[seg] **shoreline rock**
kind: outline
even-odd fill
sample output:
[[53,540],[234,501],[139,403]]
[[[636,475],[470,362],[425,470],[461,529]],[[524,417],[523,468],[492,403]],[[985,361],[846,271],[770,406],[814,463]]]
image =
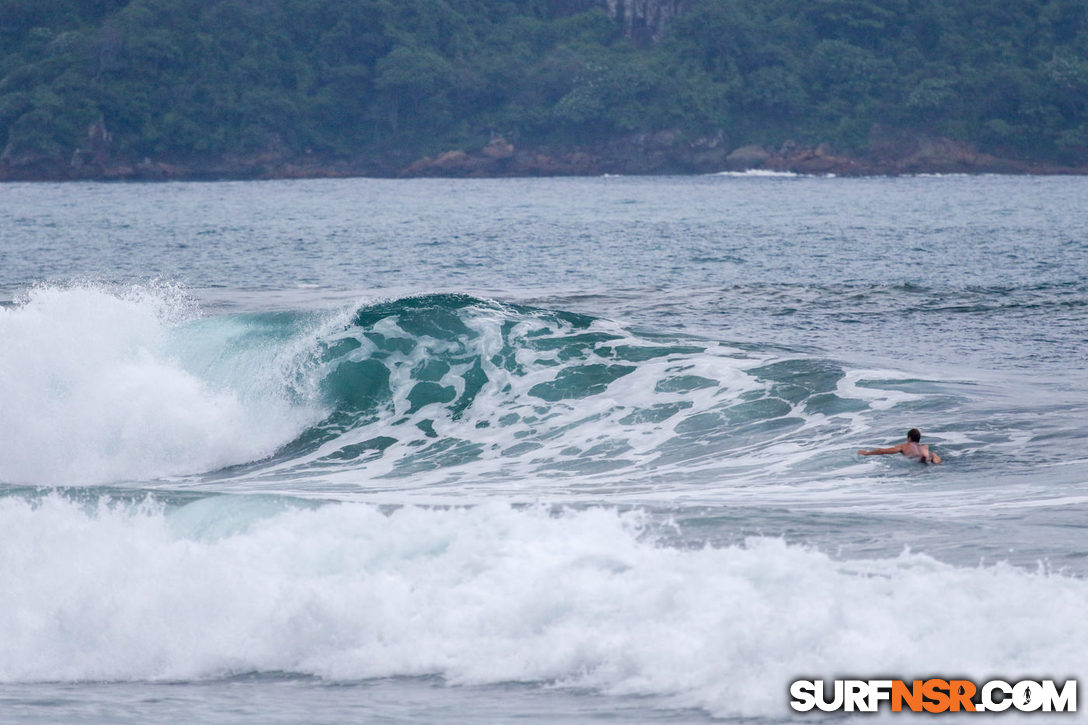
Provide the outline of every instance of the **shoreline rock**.
[[[871,135],[869,152],[861,156],[841,153],[826,144],[804,145],[789,140],[777,149],[750,144],[730,149],[722,133],[687,141],[675,130],[639,134],[575,150],[518,149],[501,138],[475,153],[460,149],[420,158],[398,171],[396,175],[401,178],[424,177],[466,178],[520,176],[571,176],[617,174],[636,175],[669,174],[690,175],[761,170],[811,175],[874,176],[953,173],[976,174],[1088,175],[1088,166],[1065,166],[1043,161],[1003,158],[975,151],[969,144],[928,134],[875,127]],[[497,142],[505,150],[501,157],[490,151]]]
[[283,179],[361,177],[388,178],[478,178],[621,175],[692,175],[761,170],[812,175],[861,176],[889,176],[934,173],[1052,175],[1088,175],[1088,166],[1065,166],[1043,161],[1002,158],[977,151],[968,144],[924,133],[875,126],[870,134],[868,152],[859,156],[840,153],[826,144],[804,145],[789,140],[776,149],[752,144],[730,147],[724,132],[692,139],[675,129],[636,134],[571,148],[539,146],[522,147],[498,135],[475,150],[453,149],[411,160],[391,153],[383,157],[319,158],[309,153],[297,158],[279,150],[249,155],[233,155],[207,159],[119,159],[109,154],[106,130],[98,125],[92,127],[90,149],[77,151],[69,161],[47,156],[0,156],[0,181],[153,181]]

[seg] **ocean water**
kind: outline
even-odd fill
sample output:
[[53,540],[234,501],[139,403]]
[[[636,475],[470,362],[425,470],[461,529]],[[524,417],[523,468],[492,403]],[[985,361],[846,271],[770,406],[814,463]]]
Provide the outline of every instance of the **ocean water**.
[[[764,175],[508,180],[341,180],[144,184],[0,185],[0,721],[108,723],[572,722],[783,722],[819,719],[789,710],[788,684],[796,678],[964,676],[973,680],[1084,677],[1088,659],[1088,179],[992,176],[845,179]],[[856,452],[895,443],[913,426],[945,460],[940,467]]]

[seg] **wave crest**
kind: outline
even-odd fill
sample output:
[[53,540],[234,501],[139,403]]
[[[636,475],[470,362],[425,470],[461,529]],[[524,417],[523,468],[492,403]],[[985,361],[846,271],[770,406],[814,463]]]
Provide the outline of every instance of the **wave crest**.
[[195,316],[178,315],[167,299],[150,293],[133,297],[94,287],[35,289],[23,303],[0,311],[0,330],[10,343],[0,353],[4,406],[0,414],[0,481],[12,483],[86,484],[190,475],[237,481],[320,481],[332,486],[402,486],[407,477],[422,483],[456,480],[469,469],[475,481],[604,476],[620,471],[630,484],[680,468],[751,471],[783,457],[767,451],[783,441],[796,462],[816,454],[817,448],[803,444],[832,416],[839,434],[881,394],[857,387],[837,363],[807,356],[792,358],[700,339],[633,330],[610,320],[459,295],[439,294],[378,301],[340,310]]

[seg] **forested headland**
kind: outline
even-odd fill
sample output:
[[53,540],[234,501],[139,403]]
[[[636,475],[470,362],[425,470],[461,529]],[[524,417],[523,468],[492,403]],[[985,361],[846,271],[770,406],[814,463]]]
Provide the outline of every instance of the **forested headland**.
[[1,0],[0,10],[0,178],[208,178],[341,175],[467,175],[689,172],[758,167],[841,173],[955,171],[1084,172],[1088,167],[1088,3],[1081,0],[480,0]]

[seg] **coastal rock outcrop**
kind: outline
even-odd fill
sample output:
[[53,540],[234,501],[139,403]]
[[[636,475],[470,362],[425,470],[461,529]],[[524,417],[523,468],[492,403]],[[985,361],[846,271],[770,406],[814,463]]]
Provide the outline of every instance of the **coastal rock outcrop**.
[[402,177],[425,176],[475,177],[484,176],[538,176],[620,174],[666,174],[709,173],[721,170],[726,161],[728,150],[723,132],[692,139],[676,129],[665,129],[659,131],[633,134],[580,148],[553,149],[547,148],[523,149],[498,136],[478,151],[452,150],[418,159],[400,170],[397,175]]
[[736,170],[755,169],[760,168],[770,160],[773,156],[767,150],[760,146],[754,145],[746,145],[734,150],[727,155],[725,161],[726,170]]
[[875,124],[869,135],[869,155],[875,166],[886,168],[888,173],[967,173],[980,171],[995,172],[1030,172],[1030,165],[978,152],[968,144],[943,137],[925,133],[899,129]]
[[710,174],[725,171],[767,170],[805,174],[849,176],[948,173],[1088,174],[1088,167],[1067,167],[1025,160],[1002,158],[979,152],[965,143],[919,131],[874,127],[869,137],[869,149],[861,153],[843,153],[826,144],[811,145],[788,141],[776,147],[747,144],[731,146],[724,128],[695,138],[677,128],[637,133],[575,146],[531,146],[496,135],[487,144],[473,149],[452,149],[413,160],[402,152],[329,158],[308,153],[292,155],[278,148],[247,154],[230,154],[210,159],[187,158],[127,160],[113,154],[105,124],[99,121],[89,129],[88,142],[69,159],[17,151],[10,146],[0,156],[0,180],[193,180],[349,177],[448,177],[453,178],[677,174]]

